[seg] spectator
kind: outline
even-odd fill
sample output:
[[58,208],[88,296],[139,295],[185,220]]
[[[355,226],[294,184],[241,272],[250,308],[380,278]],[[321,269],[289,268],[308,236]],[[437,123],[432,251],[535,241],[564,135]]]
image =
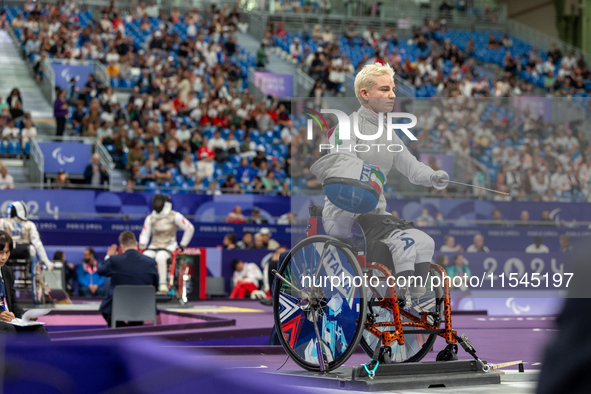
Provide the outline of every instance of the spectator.
[[542,238],[538,236],[537,235],[534,239],[534,243],[529,245],[525,250],[526,253],[549,253],[549,251],[548,247],[542,244]]
[[277,221],[277,224],[280,225],[289,225],[293,223],[293,215],[291,212],[287,212],[279,217]]
[[223,243],[223,249],[229,249],[227,250],[235,249],[237,248],[236,243],[236,238],[237,240],[236,234],[231,233],[233,234],[227,234],[224,236]]
[[572,252],[573,250],[570,237],[569,236],[565,234],[561,234],[559,237],[560,251],[563,252]]
[[100,276],[98,272],[98,264],[95,258],[95,252],[93,248],[89,247],[84,251],[83,260],[78,266],[77,270],[78,292],[80,296],[90,297],[97,296],[103,296],[107,293],[105,287],[106,279],[104,276]]
[[31,120],[25,120],[24,123],[24,127],[21,131],[21,139],[23,146],[30,142],[30,141],[38,135],[36,127],[32,124]]
[[94,187],[98,187],[108,183],[109,179],[109,176],[105,168],[101,165],[100,161],[100,157],[98,153],[92,155],[90,164],[88,164],[84,172],[84,177],[85,183],[93,186]]
[[[453,289],[463,291],[467,291],[468,289],[469,279],[472,275],[470,270],[464,263],[462,254],[456,254],[453,259],[453,265],[447,269],[447,275],[451,278],[450,283],[450,289]],[[462,285],[458,287],[453,286],[453,278],[457,276],[464,278],[462,281]]]
[[265,69],[268,59],[267,54],[265,49],[265,45],[262,41],[261,44],[257,51],[256,56],[256,67],[258,68]]
[[237,242],[237,247],[240,249],[251,249],[254,247],[253,240],[253,236],[252,232],[246,230],[243,234],[242,240]]
[[232,278],[233,289],[230,295],[231,300],[237,298],[242,299],[246,296],[259,289],[259,282],[264,278],[260,269],[255,263],[245,263],[235,258],[232,262],[232,267],[234,271]]
[[132,148],[128,151],[127,156],[127,163],[126,167],[129,171],[133,166],[137,164],[141,165],[144,156],[142,143],[138,140],[132,141]]
[[490,252],[489,248],[484,245],[484,237],[480,234],[478,234],[474,236],[473,240],[473,244],[469,246],[466,250],[466,252],[470,253],[481,252]]
[[206,152],[200,153],[200,159],[197,163],[197,179],[203,179],[208,178],[213,176],[214,170],[213,157],[208,155]]
[[271,238],[271,233],[269,228],[265,227],[261,228],[258,234],[261,238],[261,241],[263,245],[263,248],[273,250],[275,250],[280,246],[278,242],[272,239]]
[[242,208],[238,205],[236,205],[231,212],[227,215],[226,220],[227,223],[244,223],[247,221],[242,213]]
[[449,253],[450,252],[460,252],[464,251],[462,246],[458,244],[457,246],[455,243],[455,239],[454,237],[450,235],[446,235],[445,237],[444,235],[444,243],[445,244],[440,247],[440,251],[443,252]]
[[504,223],[502,218],[501,213],[499,209],[494,209],[492,213],[493,217],[491,223],[490,221],[489,226],[504,226]]
[[180,164],[180,171],[182,175],[186,178],[195,178],[197,174],[197,168],[192,160],[191,155],[190,153],[185,153],[184,157]]
[[8,173],[8,169],[4,163],[0,162],[0,190],[13,189],[14,189],[14,180],[10,174]]
[[150,160],[149,158],[144,161],[144,165],[140,168],[137,174],[137,177],[141,184],[145,186],[148,182],[157,180],[156,179],[156,175],[154,170],[152,167],[151,158]]
[[531,226],[530,221],[529,222],[530,217],[529,213],[527,210],[523,210],[520,215],[520,220],[518,224],[516,224],[516,226],[521,227],[527,227]]
[[68,180],[68,175],[62,168],[58,173],[58,174],[53,183],[53,184],[55,188],[62,188],[70,184],[71,184],[71,182],[69,178]]
[[248,218],[247,223],[256,224],[267,224],[268,220],[262,216],[261,217],[260,210],[258,207],[253,207],[251,211],[251,216],[252,217]]
[[15,123],[13,119],[9,119],[6,125],[2,131],[2,138],[8,140],[15,140],[19,139],[20,130],[16,127],[15,128]]
[[449,267],[449,259],[448,255],[444,254],[440,254],[437,258],[436,260],[436,264],[440,266],[445,270],[447,270]]
[[550,211],[548,210],[543,210],[542,213],[541,217],[539,221],[542,222],[539,226],[546,227],[555,227],[556,223],[550,218]]
[[54,116],[56,120],[56,136],[63,136],[66,124],[66,117],[68,114],[68,106],[66,100],[66,91],[63,89],[58,89],[58,96],[54,103]]
[[[99,309],[107,323],[108,328],[111,326],[111,320],[113,293],[115,287],[119,285],[153,285],[156,293],[159,278],[156,266],[156,261],[152,258],[141,254],[138,250],[138,244],[135,235],[130,231],[125,231],[119,235],[119,242],[122,254],[118,254],[118,249],[117,245],[111,245],[108,249],[105,261],[98,267],[98,272],[100,276],[111,277],[110,286],[106,295],[101,304]],[[117,322],[117,327],[124,326],[132,326],[143,325],[143,322]]]
[[157,160],[158,165],[155,169],[154,172],[156,179],[156,180],[159,184],[165,182],[171,182],[172,178],[172,174],[170,170],[170,167],[165,166],[164,160],[162,156],[159,156]]
[[449,223],[445,221],[444,214],[441,212],[437,212],[435,216],[435,225],[438,226],[448,226],[449,224]]
[[418,227],[433,226],[435,225],[435,221],[433,217],[430,214],[428,208],[424,208],[419,216],[416,220],[416,224]]

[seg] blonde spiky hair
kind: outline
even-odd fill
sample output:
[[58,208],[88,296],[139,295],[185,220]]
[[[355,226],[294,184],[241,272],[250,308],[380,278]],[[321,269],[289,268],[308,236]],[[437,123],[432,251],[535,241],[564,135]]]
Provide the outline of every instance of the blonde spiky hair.
[[375,77],[384,75],[388,75],[393,78],[394,76],[394,71],[392,67],[387,63],[383,64],[377,63],[365,65],[357,75],[355,79],[354,87],[356,96],[362,105],[364,104],[362,97],[361,99],[360,91],[363,89],[371,90],[375,83]]

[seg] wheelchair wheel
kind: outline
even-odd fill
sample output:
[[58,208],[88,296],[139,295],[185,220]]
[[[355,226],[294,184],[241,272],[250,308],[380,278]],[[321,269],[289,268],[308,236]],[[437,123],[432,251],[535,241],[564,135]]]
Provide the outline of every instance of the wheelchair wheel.
[[45,272],[40,261],[38,259],[32,263],[31,270],[31,288],[33,300],[35,304],[40,305],[45,304],[45,294],[44,290],[45,284]]
[[[437,334],[405,334],[404,337],[405,344],[401,346],[396,342],[390,345],[390,358],[392,363],[401,362],[416,362],[424,358],[431,349],[437,337]],[[427,319],[429,324],[439,327],[443,317],[443,287],[433,287],[429,278],[428,279],[427,291],[422,297],[412,299],[412,308],[407,311],[420,318],[420,312],[426,312],[430,313]],[[374,319],[378,322],[393,322],[393,315],[392,310],[382,308],[374,302],[370,308],[370,303],[376,299],[372,291],[368,290],[368,309],[372,309],[372,313],[380,315]],[[368,331],[364,331],[361,343],[362,349],[372,358],[378,341],[378,337]],[[385,284],[376,289],[381,296],[384,296],[388,286]],[[385,277],[381,272],[374,270],[373,274],[379,277]],[[430,270],[430,276],[439,275],[432,267]],[[406,327],[405,329],[419,330],[422,328],[416,327]],[[408,318],[401,316],[402,322],[409,322]],[[378,330],[382,331],[390,327],[378,327]]]
[[[276,277],[273,284],[274,310],[274,320],[280,342],[288,354],[299,366],[310,371],[328,371],[338,368],[348,359],[357,347],[363,333],[363,327],[366,317],[365,288],[354,286],[353,277],[362,277],[361,269],[350,247],[332,236],[318,235],[307,238],[296,245],[290,252],[279,268],[278,273],[296,288],[293,288]],[[335,276],[343,278],[344,285],[331,287],[330,279],[324,284],[324,278]],[[303,280],[306,275],[311,280]],[[315,285],[311,282],[316,276]]]

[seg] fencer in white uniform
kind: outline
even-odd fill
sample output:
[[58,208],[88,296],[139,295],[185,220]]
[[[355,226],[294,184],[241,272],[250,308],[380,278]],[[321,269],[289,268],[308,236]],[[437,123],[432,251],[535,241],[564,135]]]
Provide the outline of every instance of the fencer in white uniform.
[[[443,170],[436,171],[418,160],[409,152],[404,143],[394,132],[390,141],[385,130],[387,119],[385,114],[392,112],[395,96],[394,74],[390,65],[375,64],[367,65],[357,74],[355,81],[355,91],[361,106],[357,113],[349,116],[350,124],[354,126],[356,117],[360,134],[371,136],[377,134],[380,124],[384,126],[384,131],[378,139],[370,141],[360,139],[352,131],[349,139],[340,139],[338,125],[329,138],[329,142],[332,146],[331,152],[339,163],[347,163],[342,166],[344,172],[349,166],[348,162],[360,159],[365,163],[378,168],[384,176],[384,185],[387,181],[387,176],[392,168],[406,176],[411,183],[441,190],[447,187],[448,174]],[[402,231],[396,230],[387,235],[383,240],[392,253],[397,275],[407,276],[416,274],[426,278],[435,248],[433,239],[425,233],[415,228]],[[359,214],[346,211],[338,207],[326,197],[323,212],[323,226],[327,234],[337,236],[349,237],[353,223]],[[376,207],[369,214],[391,215],[386,209],[386,201],[384,194],[380,192]],[[322,171],[334,171],[339,166],[329,160],[325,168],[310,168],[319,179],[323,179]],[[357,144],[365,144],[371,147],[367,152],[356,152],[352,147]],[[425,289],[410,287],[411,292],[418,297]],[[395,148],[388,150],[386,146],[397,144]],[[384,118],[382,123],[379,118],[381,112]]]
[[10,234],[15,244],[21,243],[30,244],[30,256],[38,256],[39,260],[49,268],[53,269],[53,264],[48,258],[35,223],[28,220],[28,213],[26,204],[22,201],[16,201],[7,207],[7,218],[0,220],[0,229]]
[[[173,253],[179,247],[182,249],[186,248],[193,236],[194,232],[194,226],[180,213],[172,210],[172,205],[168,196],[163,194],[157,194],[153,199],[153,210],[151,214],[146,217],[142,231],[139,238],[140,249],[145,249],[144,254],[156,259],[159,277],[159,293],[164,293],[168,292],[167,277],[167,262],[171,254],[163,250],[156,249],[165,249]],[[176,233],[178,228],[184,231],[180,244],[177,241]]]

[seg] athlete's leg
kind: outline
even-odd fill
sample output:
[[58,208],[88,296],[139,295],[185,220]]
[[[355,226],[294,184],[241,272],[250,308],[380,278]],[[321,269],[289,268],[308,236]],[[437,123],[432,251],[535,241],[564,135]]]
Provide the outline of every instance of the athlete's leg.
[[159,277],[159,290],[160,292],[169,290],[167,284],[168,273],[167,270],[167,262],[171,255],[165,251],[158,251],[155,256]]
[[146,249],[143,254],[156,260],[159,277],[159,292],[165,292],[169,290],[166,283],[167,277],[167,261],[170,256],[170,254],[164,251],[157,251],[149,249]]
[[414,297],[419,297],[425,294],[430,265],[434,254],[435,246],[434,240],[429,235],[422,231],[417,229],[411,229],[407,232],[412,236],[415,241],[415,265],[414,269],[416,277],[422,278],[410,288],[411,292]]

